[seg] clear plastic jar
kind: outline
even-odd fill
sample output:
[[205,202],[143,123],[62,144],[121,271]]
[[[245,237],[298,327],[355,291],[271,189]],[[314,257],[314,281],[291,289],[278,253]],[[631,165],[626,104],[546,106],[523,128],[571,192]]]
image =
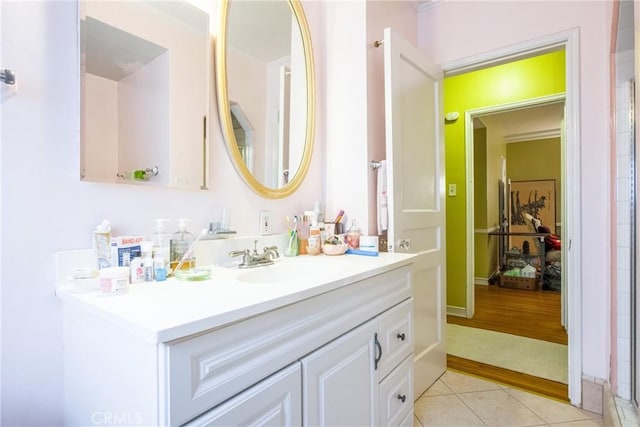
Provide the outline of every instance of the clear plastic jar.
[[128,292],[129,288],[129,267],[112,267],[108,268],[104,268],[99,271],[100,285],[100,293],[108,295],[115,295]]
[[359,242],[361,233],[360,230],[357,226],[354,219],[351,226],[347,232],[345,238],[346,242],[350,249],[359,249]]

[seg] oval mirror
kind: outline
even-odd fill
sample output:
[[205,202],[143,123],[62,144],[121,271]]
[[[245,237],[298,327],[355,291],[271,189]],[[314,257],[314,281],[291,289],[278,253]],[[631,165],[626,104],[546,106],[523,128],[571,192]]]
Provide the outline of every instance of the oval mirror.
[[221,17],[217,50],[217,74],[218,106],[223,134],[232,162],[244,180],[256,193],[269,198],[285,197],[299,187],[308,169],[313,145],[315,113],[313,62],[309,30],[299,0],[229,0],[221,2]]

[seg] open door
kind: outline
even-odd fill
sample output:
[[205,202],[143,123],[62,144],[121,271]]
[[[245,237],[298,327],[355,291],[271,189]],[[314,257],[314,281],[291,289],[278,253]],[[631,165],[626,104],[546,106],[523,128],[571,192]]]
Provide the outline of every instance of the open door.
[[387,28],[384,34],[385,68],[385,112],[388,204],[389,214],[388,237],[388,251],[393,252],[406,252],[420,254],[413,273],[414,321],[414,395],[416,399],[446,370],[446,352],[445,348],[446,328],[445,212],[444,189],[445,185],[442,101],[442,71],[410,43]]

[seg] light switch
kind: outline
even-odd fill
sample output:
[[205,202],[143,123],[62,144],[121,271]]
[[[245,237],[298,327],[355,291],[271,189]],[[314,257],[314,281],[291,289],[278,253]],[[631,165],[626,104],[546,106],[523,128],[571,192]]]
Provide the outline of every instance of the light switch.
[[457,188],[456,184],[449,184],[448,187],[448,196],[452,197],[457,195]]

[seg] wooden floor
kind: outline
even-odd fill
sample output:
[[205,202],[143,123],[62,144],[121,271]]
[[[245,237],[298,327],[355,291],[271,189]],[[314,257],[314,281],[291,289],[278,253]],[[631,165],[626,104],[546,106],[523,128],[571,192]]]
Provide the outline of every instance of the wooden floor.
[[503,288],[495,285],[486,286],[482,285],[475,285],[475,316],[471,319],[453,316],[448,316],[449,323],[512,334],[566,345],[567,341],[567,335],[561,324],[561,306],[560,293],[549,291],[535,291]]
[[[448,316],[448,323],[495,331],[567,345],[567,335],[560,322],[561,309],[560,293],[548,291],[534,291],[502,288],[495,285],[487,286],[475,285],[475,314],[473,320],[454,316]],[[539,378],[497,367],[448,355],[447,362],[448,367],[476,375],[481,376],[560,399],[568,400],[568,386],[564,384]]]

